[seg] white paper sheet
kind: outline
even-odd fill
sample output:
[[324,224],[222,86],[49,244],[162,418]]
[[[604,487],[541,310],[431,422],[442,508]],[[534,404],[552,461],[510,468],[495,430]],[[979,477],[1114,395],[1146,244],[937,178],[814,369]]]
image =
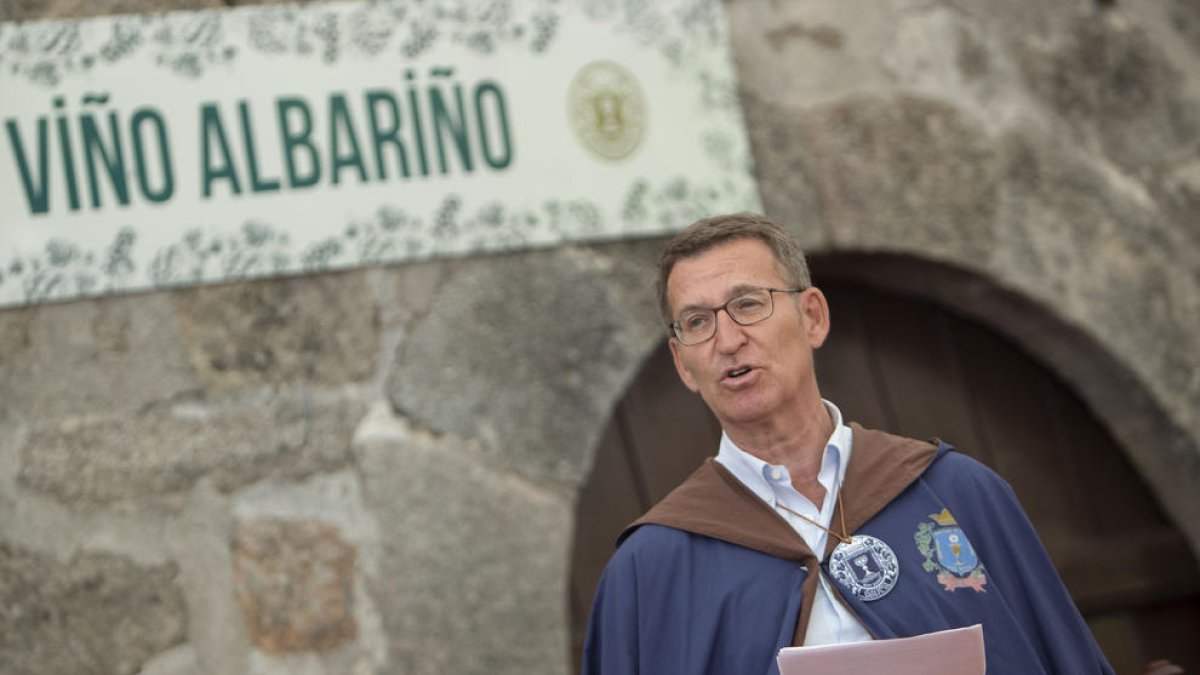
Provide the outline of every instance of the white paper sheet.
[[788,647],[781,650],[777,658],[782,675],[807,675],[815,672],[824,675],[860,675],[864,673],[895,675],[984,675],[986,667],[982,626],[976,625],[936,632],[913,637],[843,644],[805,647]]

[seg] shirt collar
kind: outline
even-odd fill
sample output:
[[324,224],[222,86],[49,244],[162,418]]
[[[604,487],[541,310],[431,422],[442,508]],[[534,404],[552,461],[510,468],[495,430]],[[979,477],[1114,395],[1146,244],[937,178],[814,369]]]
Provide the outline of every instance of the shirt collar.
[[[776,500],[775,485],[791,487],[790,475],[783,465],[772,465],[741,449],[723,431],[716,459],[748,488],[767,503],[774,506]],[[819,472],[819,479],[831,495],[836,493],[836,485],[840,486],[849,463],[852,443],[851,429],[845,424],[839,408],[832,402],[822,399],[833,424],[833,431],[826,444]]]

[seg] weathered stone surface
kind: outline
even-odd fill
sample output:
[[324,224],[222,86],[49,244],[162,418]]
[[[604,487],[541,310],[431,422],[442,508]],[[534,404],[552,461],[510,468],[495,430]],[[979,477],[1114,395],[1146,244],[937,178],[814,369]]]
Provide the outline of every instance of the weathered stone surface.
[[1015,133],[1005,139],[1006,191],[998,233],[1000,246],[991,260],[996,273],[1022,288],[1028,294],[1058,308],[1059,314],[1087,328],[1096,341],[1124,359],[1160,395],[1165,407],[1187,426],[1200,429],[1200,379],[1195,376],[1194,355],[1200,352],[1200,274],[1174,274],[1170,260],[1200,260],[1200,248],[1185,229],[1163,218],[1140,184],[1099,170],[1060,140]]
[[917,251],[936,257],[984,258],[990,250],[1001,176],[999,154],[979,124],[954,106],[924,98],[909,96],[888,97],[856,96],[801,112],[779,108],[761,101],[748,102],[752,124],[752,139],[759,165],[761,187],[766,211],[801,229],[818,228],[833,246],[866,249],[888,248]]
[[440,675],[446,673],[488,673],[494,675],[566,672],[567,653],[567,564],[572,507],[566,498],[534,487],[522,479],[490,470],[479,463],[476,451],[458,441],[411,432],[397,422],[382,422],[362,431],[356,449],[368,506],[378,517],[382,547],[377,573],[370,576],[367,585],[380,610],[390,647],[387,671],[412,675]]
[[77,556],[66,564],[0,544],[0,672],[13,675],[76,675],[80,673],[135,674],[148,658],[184,641],[186,627],[183,599],[175,583],[176,569],[171,565],[145,567],[109,554],[90,553]]
[[379,309],[381,329],[403,328],[411,321],[427,314],[438,288],[457,262],[450,260],[432,260],[403,265],[372,269],[368,273],[368,280],[376,295],[376,302]]
[[[231,544],[235,520],[230,510],[230,497],[217,491],[206,481],[180,496],[187,506],[174,519],[174,529],[163,537],[179,567],[179,583],[187,604],[188,618],[188,641],[194,654],[197,674],[222,673],[253,674],[248,657],[253,650],[241,611],[236,600]],[[115,505],[111,508],[93,510],[103,512],[118,512],[124,505]],[[182,657],[180,666],[186,666],[187,659]]]
[[1164,161],[1182,149],[1194,145],[1200,137],[1200,106],[1182,97],[1182,75],[1146,29],[1109,14],[1080,17],[1066,36],[1059,36],[1051,49],[1039,43],[1019,44],[1019,57],[1030,90],[1068,124],[1062,126],[1064,133],[1096,134],[1108,160],[1136,172]]
[[355,638],[357,626],[353,613],[353,582],[357,552],[334,527],[320,521],[278,518],[259,518],[237,523],[233,546],[233,555],[237,598],[253,643],[267,652],[327,651]]
[[752,0],[724,3],[729,19],[733,56],[738,69],[738,84],[743,94],[789,108],[809,106],[873,86],[887,86],[887,77],[874,58],[864,52],[890,40],[899,14],[898,3],[852,0],[837,2],[768,2]]
[[[642,340],[649,340],[642,354],[647,355],[653,344],[666,339],[667,332],[659,317],[655,284],[658,273],[657,265],[667,239],[663,238],[599,244],[584,248],[595,260],[594,266],[603,272],[608,281],[605,287],[615,306],[621,307],[632,323],[630,330]],[[681,227],[691,223],[680,223]]]
[[1200,210],[1200,153],[1189,162],[1176,167],[1151,187],[1155,192],[1156,200],[1171,217],[1170,220],[1180,233],[1189,238],[1195,246],[1200,247],[1200,225],[1195,216]]
[[218,0],[130,0],[3,0],[0,4],[0,21],[18,21],[40,19],[71,18],[130,13],[148,13],[167,10],[179,10],[221,7],[225,4]]
[[908,3],[909,7],[924,9],[933,6],[947,7],[965,16],[974,17],[989,27],[989,32],[1031,39],[1036,41],[1049,39],[1068,30],[1082,11],[1094,11],[1089,3],[1060,3],[1018,2],[998,3],[987,0],[940,0],[935,3]]
[[616,300],[609,289],[624,286],[648,287],[654,277],[621,278],[624,268],[592,249],[565,249],[480,258],[461,269],[437,291],[435,311],[413,325],[410,335],[401,343],[387,383],[390,400],[398,411],[425,426],[478,440],[495,462],[538,480],[578,482],[590,461],[589,454],[614,401],[640,357],[654,338],[654,315]]
[[949,3],[928,5],[898,14],[885,43],[880,45],[878,58],[895,85],[904,91],[951,103],[979,121],[986,133],[993,133],[1028,115],[1030,105],[1019,68],[1002,31],[997,31],[995,26],[983,22],[979,14],[965,13]]
[[1167,1],[1169,19],[1173,27],[1182,35],[1197,57],[1200,57],[1200,6],[1193,0],[1171,0]]
[[174,302],[168,293],[152,293],[6,310],[0,310],[0,418],[40,419],[75,414],[129,414],[154,401],[169,399],[199,385],[180,345],[174,317]]
[[25,430],[21,425],[0,423],[0,532],[4,531],[3,524],[13,522],[13,516],[16,510],[16,490],[19,461],[19,452],[25,436]]
[[204,671],[199,666],[194,648],[189,644],[185,644],[158,655],[144,664],[138,675],[203,675]]
[[105,502],[185,490],[206,476],[220,489],[228,490],[268,477],[295,478],[340,467],[349,461],[349,448],[354,429],[366,408],[353,394],[323,394],[305,389],[294,389],[221,404],[182,403],[154,409],[136,417],[70,421],[32,429],[22,450],[19,480],[23,486],[53,495],[64,502]]
[[205,384],[221,388],[238,388],[298,380],[325,383],[357,382],[372,374],[378,355],[378,321],[372,295],[361,270],[352,272],[245,282],[189,289],[178,293],[179,319],[188,355]]
[[[366,592],[363,574],[376,572],[380,542],[376,518],[363,501],[363,485],[357,466],[349,466],[339,471],[316,475],[302,481],[290,482],[265,481],[232,494],[232,515],[237,523],[281,522],[282,534],[268,531],[267,543],[307,544],[313,531],[301,529],[311,525],[318,535],[315,546],[292,546],[288,559],[301,563],[315,562],[308,570],[317,571],[336,555],[316,555],[333,548],[354,553],[354,563],[349,574],[339,577],[344,583],[336,589],[327,585],[327,591],[349,602],[344,611],[353,620],[354,636],[329,651],[269,651],[263,648],[249,649],[250,667],[241,669],[259,675],[291,675],[295,673],[387,673],[387,641],[376,601]],[[272,555],[262,564],[266,569],[278,571],[280,575],[303,576],[308,573],[297,564],[277,569],[278,558]],[[290,583],[285,589],[275,589],[267,583],[264,594],[268,600],[294,601],[294,584]],[[343,601],[331,599],[318,609],[328,615]],[[324,585],[329,577],[309,574],[309,584]],[[381,401],[372,404],[373,411],[386,411],[387,405]],[[239,615],[234,621],[240,628],[247,624]],[[228,566],[232,578],[236,560]],[[285,595],[276,594],[275,590],[287,590]],[[235,559],[238,553],[231,550],[230,557]],[[310,615],[320,615],[301,608]]]
[[185,644],[165,652],[151,659],[144,664],[138,675],[203,675],[203,671],[197,662],[195,651],[190,644]]

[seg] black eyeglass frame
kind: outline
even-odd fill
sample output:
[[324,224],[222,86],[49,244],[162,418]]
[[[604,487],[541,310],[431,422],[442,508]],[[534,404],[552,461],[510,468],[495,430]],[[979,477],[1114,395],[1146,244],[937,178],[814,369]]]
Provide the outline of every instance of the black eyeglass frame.
[[[743,326],[748,326],[760,323],[772,317],[774,313],[773,293],[798,293],[808,290],[812,286],[807,287],[787,288],[776,288],[766,287],[750,289],[731,298],[724,303],[707,309],[713,315],[713,331],[711,335],[695,342],[685,342],[681,334],[680,320],[678,319],[667,324],[670,335],[685,346],[693,346],[701,344],[716,336],[717,312],[723,310],[734,323]],[[746,323],[739,320],[727,309],[730,304],[750,294],[759,291],[768,291],[771,301],[770,312],[757,320]]]

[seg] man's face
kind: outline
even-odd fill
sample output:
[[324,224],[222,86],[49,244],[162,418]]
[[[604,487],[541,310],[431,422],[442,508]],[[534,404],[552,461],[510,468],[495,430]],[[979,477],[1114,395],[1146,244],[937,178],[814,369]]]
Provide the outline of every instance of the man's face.
[[[702,398],[726,428],[769,421],[774,416],[805,412],[805,408],[820,404],[812,363],[812,350],[822,345],[828,330],[828,309],[823,295],[815,287],[798,294],[773,293],[774,311],[770,318],[750,326],[740,326],[723,311],[717,311],[717,333],[705,342],[689,346],[670,339],[675,366],[684,384]],[[667,281],[667,296],[674,317],[689,307],[712,308],[755,288],[788,288],[785,276],[769,246],[756,239],[737,239],[676,263]]]

